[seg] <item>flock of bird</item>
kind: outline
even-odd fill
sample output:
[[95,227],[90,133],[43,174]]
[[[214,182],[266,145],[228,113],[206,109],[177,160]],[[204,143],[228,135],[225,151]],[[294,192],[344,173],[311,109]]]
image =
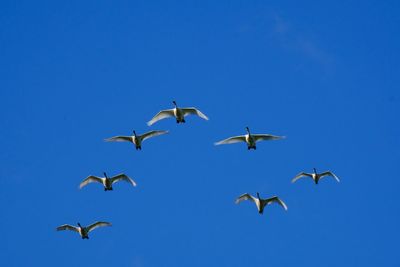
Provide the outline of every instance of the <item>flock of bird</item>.
[[[174,109],[161,110],[147,123],[149,127],[156,122],[163,119],[173,117],[176,119],[176,123],[185,123],[185,117],[189,115],[196,115],[205,120],[208,120],[208,117],[195,107],[179,108],[174,100]],[[230,137],[215,143],[215,145],[230,144],[241,142],[246,142],[248,150],[252,149],[256,150],[256,143],[265,140],[275,140],[284,139],[284,136],[276,136],[268,134],[252,134],[247,126],[246,129],[248,134]],[[91,183],[99,183],[103,185],[105,191],[113,190],[113,184],[120,181],[129,182],[132,186],[136,186],[136,182],[125,174],[119,174],[109,178],[104,171],[104,177],[99,177],[90,175],[79,184],[79,189]],[[107,142],[132,142],[135,146],[136,150],[141,150],[142,142],[150,138],[168,133],[168,131],[153,130],[140,135],[133,131],[133,135],[129,136],[116,136],[106,139]],[[249,200],[255,203],[259,214],[263,214],[264,207],[275,202],[287,210],[287,206],[279,197],[275,196],[265,199],[261,198],[259,193],[257,192],[255,197],[247,193],[239,196],[234,203],[238,204],[243,201]],[[79,222],[76,227],[68,224],[62,225],[56,228],[57,231],[66,230],[76,231],[83,239],[89,239],[88,233],[99,227],[107,226],[111,226],[111,223],[99,221],[87,226],[82,226]],[[312,173],[301,172],[292,179],[292,183],[303,177],[310,177],[316,185],[322,177],[332,176],[337,182],[340,182],[339,178],[331,171],[319,173],[314,168]]]

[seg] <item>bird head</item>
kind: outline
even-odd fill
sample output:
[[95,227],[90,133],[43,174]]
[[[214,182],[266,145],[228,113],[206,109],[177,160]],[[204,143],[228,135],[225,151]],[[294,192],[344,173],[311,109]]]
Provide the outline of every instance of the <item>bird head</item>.
[[248,133],[250,133],[249,129],[250,128],[246,126],[245,128]]
[[80,223],[78,221],[77,225],[80,227],[82,227]]

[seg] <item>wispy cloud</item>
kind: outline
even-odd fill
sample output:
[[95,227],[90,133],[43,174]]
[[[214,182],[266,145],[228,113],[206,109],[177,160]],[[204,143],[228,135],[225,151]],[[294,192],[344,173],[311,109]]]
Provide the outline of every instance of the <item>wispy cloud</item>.
[[308,34],[293,28],[289,21],[276,14],[272,15],[272,16],[272,29],[273,33],[277,36],[279,41],[285,49],[297,52],[308,58],[318,64],[326,70],[324,71],[328,71],[332,70],[334,63],[334,57],[324,49],[320,45],[317,41]]
[[142,258],[138,256],[134,256],[133,260],[132,258],[131,266],[134,267],[144,267],[145,265]]
[[278,15],[274,15],[273,17],[274,21],[274,31],[279,34],[286,34],[289,29],[289,25],[279,16]]
[[299,37],[297,41],[297,44],[300,50],[301,51],[306,55],[312,59],[319,63],[325,67],[332,67],[332,66],[334,62],[333,56],[329,54],[314,42],[308,39],[305,39],[301,37]]

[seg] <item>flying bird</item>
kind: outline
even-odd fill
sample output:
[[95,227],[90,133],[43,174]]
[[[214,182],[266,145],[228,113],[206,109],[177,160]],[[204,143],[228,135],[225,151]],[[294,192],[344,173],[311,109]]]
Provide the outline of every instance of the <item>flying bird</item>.
[[238,136],[231,137],[215,143],[215,145],[230,144],[241,142],[245,142],[247,144],[248,150],[252,149],[256,150],[256,142],[264,140],[277,140],[285,138],[285,136],[276,136],[268,134],[251,134],[249,128],[250,127],[246,127],[247,134]]
[[150,126],[156,122],[163,119],[171,117],[175,117],[176,119],[176,123],[185,123],[185,116],[190,115],[196,115],[203,119],[208,120],[209,120],[208,117],[199,110],[198,109],[193,107],[179,108],[176,103],[176,101],[171,102],[176,106],[172,109],[162,110],[155,115],[147,124]]
[[108,178],[105,172],[104,173],[104,177],[99,177],[91,175],[89,176],[81,182],[79,188],[81,188],[85,186],[90,183],[95,182],[101,183],[104,187],[104,191],[113,190],[113,189],[112,185],[117,182],[120,181],[125,181],[129,183],[133,186],[136,186],[136,182],[124,174],[119,174],[115,176]]
[[317,183],[318,185],[319,180],[324,177],[326,176],[330,176],[334,178],[337,182],[340,182],[339,178],[333,173],[330,171],[323,172],[318,174],[315,168],[313,168],[314,172],[312,173],[308,173],[302,172],[292,179],[292,183],[296,182],[299,179],[303,177],[309,177],[313,179],[316,185]]
[[114,142],[112,141],[119,142],[130,142],[134,144],[136,149],[137,150],[141,150],[141,145],[143,141],[149,138],[168,133],[168,131],[164,131],[156,130],[147,132],[141,135],[136,134],[136,133],[135,129],[132,136],[116,136],[109,138],[105,139],[105,141],[110,142]]
[[238,197],[235,202],[237,204],[245,200],[249,200],[255,203],[257,207],[259,214],[263,214],[263,211],[265,207],[266,206],[273,203],[276,203],[283,207],[286,211],[288,209],[286,205],[281,199],[276,196],[274,196],[270,198],[264,199],[260,198],[258,191],[257,193],[257,197],[255,197],[247,193],[244,194]]
[[99,227],[110,226],[111,226],[111,223],[107,222],[100,222],[98,221],[86,227],[82,227],[80,223],[78,221],[78,226],[74,226],[67,224],[62,225],[56,228],[57,231],[68,230],[74,231],[78,233],[79,233],[83,240],[84,239],[89,239],[88,233]]

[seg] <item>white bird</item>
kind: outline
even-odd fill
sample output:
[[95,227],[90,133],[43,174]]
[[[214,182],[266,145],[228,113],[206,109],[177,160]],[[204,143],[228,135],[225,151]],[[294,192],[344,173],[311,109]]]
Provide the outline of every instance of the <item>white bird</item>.
[[247,193],[244,194],[238,197],[235,202],[237,204],[245,200],[250,200],[254,202],[256,204],[259,214],[263,214],[263,211],[265,207],[266,206],[273,203],[276,203],[283,207],[286,211],[288,209],[285,203],[280,199],[276,196],[274,196],[270,198],[264,199],[260,198],[258,191],[257,193],[257,197],[253,197],[253,196]]
[[57,231],[68,230],[75,231],[75,232],[79,233],[83,240],[84,239],[89,239],[88,233],[93,230],[99,227],[107,226],[111,226],[111,223],[107,222],[100,222],[98,221],[86,227],[82,227],[78,221],[78,227],[67,224],[62,225],[56,228]]
[[209,120],[208,117],[199,110],[193,107],[179,108],[178,107],[175,101],[171,102],[174,104],[175,108],[172,109],[162,110],[153,117],[147,124],[150,126],[156,122],[163,119],[170,117],[175,117],[177,123],[185,123],[185,116],[190,115],[196,115],[206,120]]
[[316,169],[314,168],[313,167],[314,173],[308,173],[302,172],[292,179],[292,183],[296,182],[299,179],[303,177],[309,177],[313,179],[316,185],[317,183],[318,185],[319,180],[324,177],[326,176],[330,176],[334,178],[337,182],[340,182],[339,178],[333,173],[330,171],[323,172],[321,173],[317,173]]
[[113,177],[108,178],[105,172],[104,173],[104,177],[99,177],[91,175],[89,176],[81,182],[79,188],[81,188],[85,186],[90,183],[95,182],[101,183],[104,187],[104,191],[113,190],[112,185],[117,182],[122,180],[127,182],[134,186],[136,186],[136,182],[124,174],[119,174]]
[[264,140],[277,140],[285,138],[285,136],[276,136],[268,134],[251,134],[249,128],[250,127],[246,127],[247,134],[238,136],[231,137],[215,143],[215,145],[227,144],[231,144],[240,142],[244,142],[247,143],[248,150],[252,149],[256,150],[256,142]]
[[141,150],[141,145],[143,141],[149,138],[168,133],[168,131],[164,131],[156,130],[147,132],[141,135],[136,134],[135,129],[132,136],[116,136],[109,138],[105,139],[105,141],[110,142],[114,141],[117,142],[122,142],[127,141],[133,143],[135,146],[136,150]]

